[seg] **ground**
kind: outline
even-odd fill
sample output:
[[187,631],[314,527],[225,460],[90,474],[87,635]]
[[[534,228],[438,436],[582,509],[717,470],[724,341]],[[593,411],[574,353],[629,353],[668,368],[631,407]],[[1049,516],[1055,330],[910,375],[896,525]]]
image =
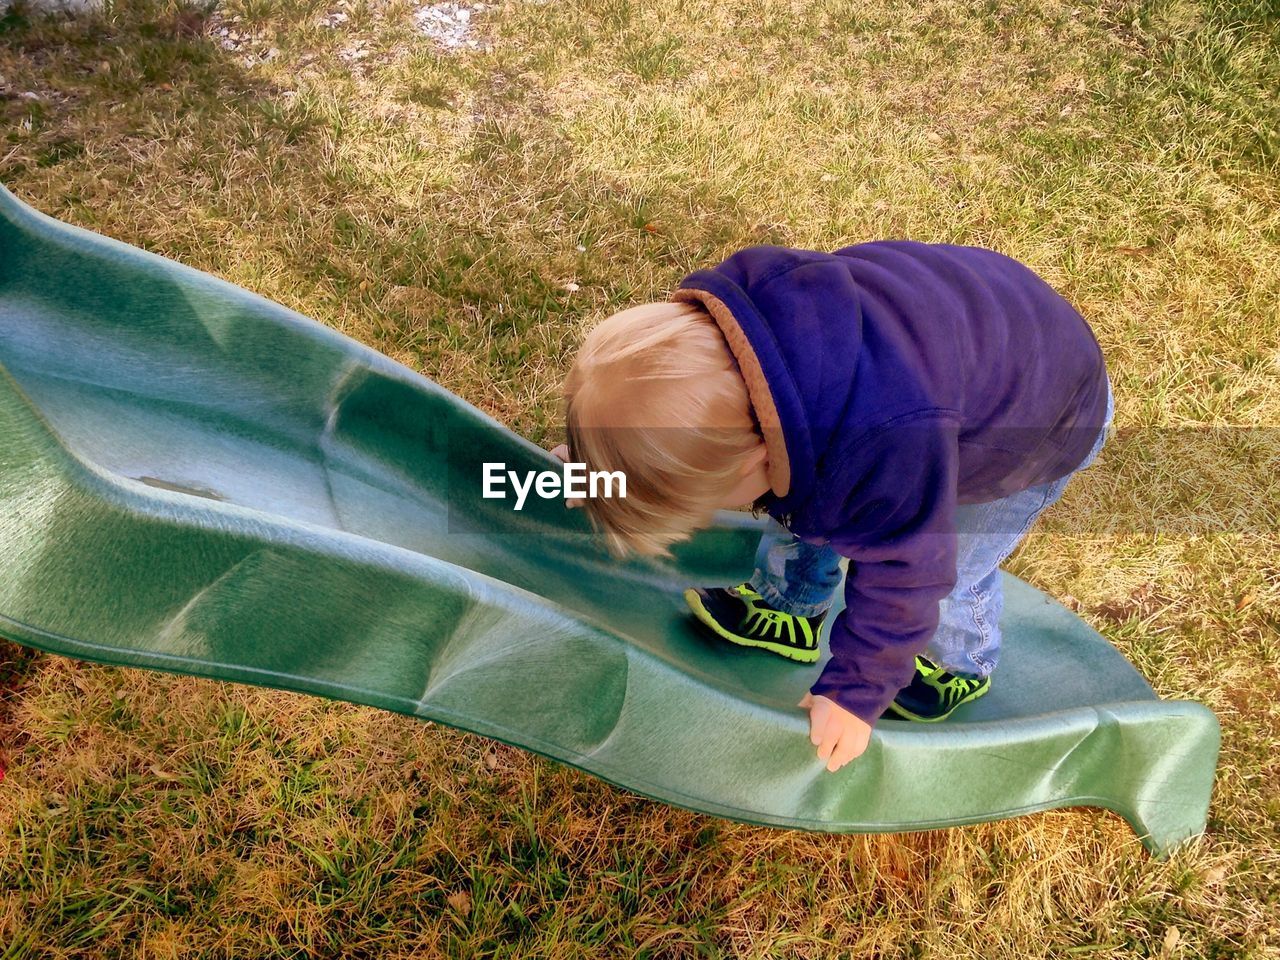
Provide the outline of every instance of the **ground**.
[[1200,699],[1221,717],[1224,749],[1207,834],[1163,863],[1149,858],[1116,815],[1080,809],[928,834],[836,838],[737,825],[651,803],[535,756],[444,727],[300,696],[81,664],[4,647],[0,673],[0,945],[4,957],[433,957],[1280,958],[1280,546],[1275,515],[1280,383],[1280,18],[1272,0],[969,0],[760,1],[522,0],[418,6],[399,0],[232,0],[215,13],[155,0],[117,0],[95,17],[44,20],[17,3],[0,22],[0,181],[42,211],[212,272],[312,316],[393,356],[548,447],[560,438],[559,383],[584,328],[618,305],[665,294],[685,273],[756,241],[829,248],[867,238],[898,237],[992,245],[1031,264],[1087,314],[1109,359],[1121,435],[1012,558],[1009,568],[1071,605],[1133,659],[1163,697]]

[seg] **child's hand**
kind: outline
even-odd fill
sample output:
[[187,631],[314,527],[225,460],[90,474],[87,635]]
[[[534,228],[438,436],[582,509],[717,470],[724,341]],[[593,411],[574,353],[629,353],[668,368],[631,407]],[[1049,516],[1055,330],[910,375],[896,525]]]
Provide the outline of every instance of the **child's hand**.
[[[569,452],[567,444],[561,444],[551,450],[551,454],[559,459],[563,462],[569,462]],[[582,499],[566,499],[566,507],[573,508],[581,507],[584,502]]]
[[834,772],[863,753],[868,745],[871,732],[870,725],[826,697],[807,693],[797,706],[810,709],[811,742],[818,747],[818,758],[827,761],[827,770]]

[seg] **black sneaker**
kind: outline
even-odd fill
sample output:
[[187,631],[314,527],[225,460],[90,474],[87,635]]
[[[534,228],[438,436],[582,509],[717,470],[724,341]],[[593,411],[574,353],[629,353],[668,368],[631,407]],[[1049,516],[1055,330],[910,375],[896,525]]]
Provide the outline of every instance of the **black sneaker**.
[[991,684],[989,676],[976,680],[949,673],[923,656],[915,659],[915,673],[909,685],[902,689],[888,709],[887,714],[919,722],[938,722],[946,719],[961,705],[978,699],[989,691]]
[[817,662],[820,654],[818,645],[819,629],[827,613],[812,617],[795,616],[772,608],[752,587],[745,583],[731,588],[689,588],[683,594],[697,620],[719,637],[739,645],[766,649],[790,659],[806,663]]

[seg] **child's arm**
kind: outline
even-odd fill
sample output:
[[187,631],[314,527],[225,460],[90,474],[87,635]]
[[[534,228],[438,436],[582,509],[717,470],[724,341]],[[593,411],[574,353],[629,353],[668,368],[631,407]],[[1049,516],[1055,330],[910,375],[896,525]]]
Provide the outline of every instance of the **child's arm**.
[[851,439],[840,482],[850,490],[841,518],[833,518],[830,546],[851,560],[846,581],[846,608],[834,622],[830,639],[831,659],[810,692],[828,698],[869,725],[873,725],[902,687],[911,680],[915,656],[923,651],[938,626],[940,601],[952,591],[956,580],[955,502],[958,453],[956,425],[948,412],[928,410],[897,419],[869,435]]

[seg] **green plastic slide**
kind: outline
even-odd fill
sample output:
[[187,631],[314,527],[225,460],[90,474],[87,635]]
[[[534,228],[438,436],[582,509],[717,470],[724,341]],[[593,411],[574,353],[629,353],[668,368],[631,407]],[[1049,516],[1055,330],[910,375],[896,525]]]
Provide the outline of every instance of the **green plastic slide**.
[[865,756],[832,775],[816,757],[798,701],[821,669],[713,641],[693,629],[680,594],[686,584],[738,582],[748,574],[759,525],[730,513],[666,562],[610,560],[577,511],[532,496],[518,513],[512,501],[482,498],[482,463],[501,462],[514,471],[555,469],[552,458],[430,381],[317,323],[198,271],[50,219],[0,189],[0,634],[50,653],[299,691],[431,719],[536,751],[628,789],[682,807],[752,823],[837,832],[914,830],[985,821],[1065,806],[1099,805],[1125,816],[1152,851],[1161,852],[1204,829],[1220,734],[1214,714],[1197,703],[1162,701],[1117,651],[1069,611],[1014,577],[1006,577],[1005,654],[990,694],[941,725],[881,721]]

